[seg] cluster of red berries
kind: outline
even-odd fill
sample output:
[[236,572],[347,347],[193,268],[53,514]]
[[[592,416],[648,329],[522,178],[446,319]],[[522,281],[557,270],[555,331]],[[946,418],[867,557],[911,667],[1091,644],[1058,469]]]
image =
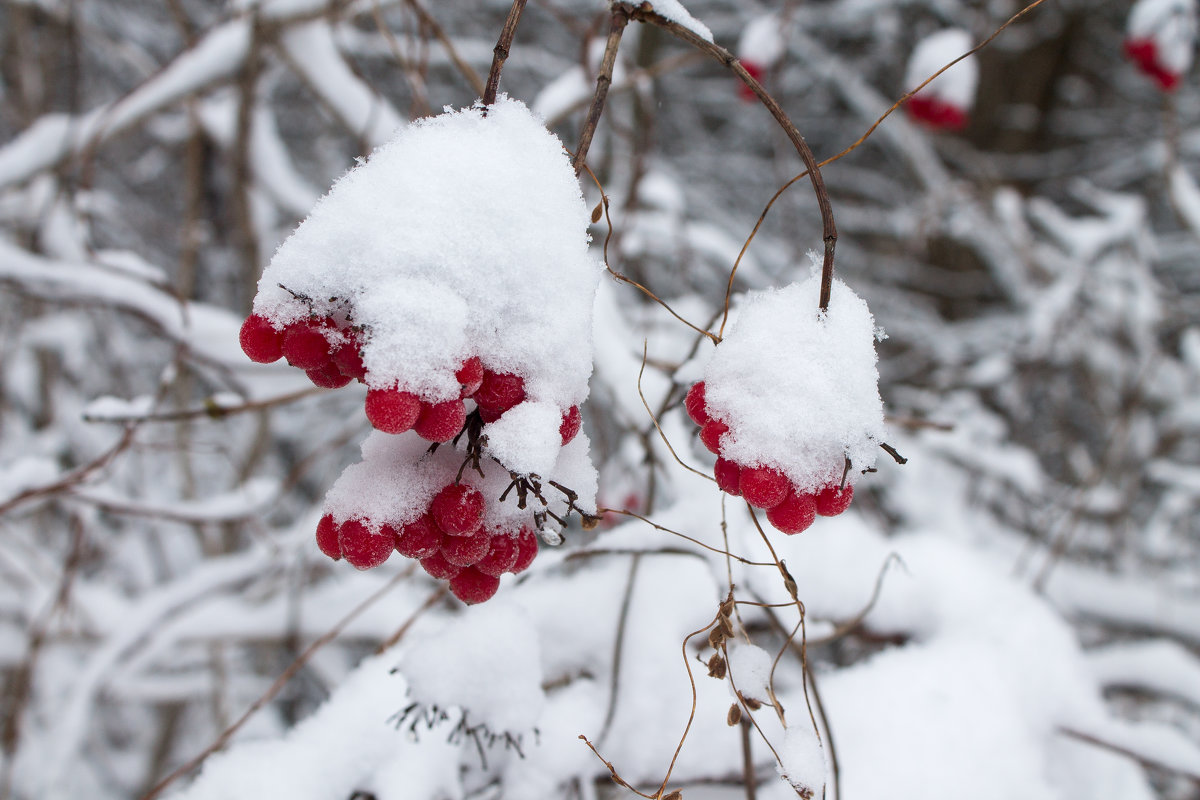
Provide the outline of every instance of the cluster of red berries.
[[954,104],[927,94],[917,94],[906,101],[906,110],[913,119],[924,123],[933,128],[941,130],[959,131],[966,127],[968,120],[968,115],[965,110]]
[[1123,47],[1125,56],[1134,62],[1142,72],[1154,80],[1163,91],[1173,91],[1179,84],[1181,77],[1178,73],[1169,70],[1161,64],[1156,42],[1150,38],[1130,38],[1125,41]]
[[[461,389],[459,398],[432,403],[397,387],[369,390],[365,403],[366,416],[373,426],[382,432],[397,434],[412,430],[427,441],[443,443],[452,440],[463,430],[467,414],[464,400],[473,399],[484,424],[496,421],[507,411],[525,400],[524,379],[517,374],[494,372],[485,368],[478,355],[464,361],[454,373]],[[252,361],[268,364],[284,357],[290,365],[303,369],[315,385],[327,388],[339,388],[354,380],[364,381],[367,372],[363,364],[361,332],[327,317],[314,317],[294,322],[278,330],[265,316],[251,315],[243,323],[240,333],[241,348]],[[560,432],[564,446],[580,431],[582,421],[579,408],[573,405],[562,417]]]
[[720,437],[730,429],[726,423],[710,415],[705,399],[705,385],[703,381],[693,385],[686,395],[685,406],[687,414],[700,428],[700,438],[705,447],[718,456],[714,469],[714,476],[720,489],[733,497],[741,497],[754,507],[765,510],[768,521],[784,534],[797,534],[811,526],[817,516],[835,516],[846,510],[853,499],[853,486],[829,485],[814,493],[801,491],[779,470],[763,466],[745,466],[721,456]]
[[485,528],[484,523],[485,497],[477,488],[464,483],[452,483],[442,488],[433,498],[428,509],[414,521],[399,527],[385,524],[374,526],[367,520],[351,519],[339,524],[328,513],[319,521],[316,534],[318,548],[333,560],[343,559],[360,570],[381,566],[394,551],[406,557],[417,559],[428,574],[436,579],[448,581],[451,592],[469,605],[486,601],[496,593],[502,573],[521,573],[530,566],[538,552],[537,536],[532,529]]

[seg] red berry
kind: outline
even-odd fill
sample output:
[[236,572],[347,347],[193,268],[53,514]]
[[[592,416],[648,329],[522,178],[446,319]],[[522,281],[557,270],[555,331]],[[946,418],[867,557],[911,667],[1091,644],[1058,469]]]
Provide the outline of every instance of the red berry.
[[[743,59],[741,61],[742,65],[750,75],[757,81],[761,83],[765,75],[765,67],[751,60]],[[745,102],[754,102],[758,97],[751,88],[743,82],[739,81],[738,86],[738,93],[741,100]]]
[[279,359],[282,355],[283,333],[275,329],[269,320],[262,316],[251,314],[242,324],[239,335],[239,342],[244,353],[253,361],[260,363],[271,363]]
[[462,568],[447,561],[443,554],[440,551],[419,560],[423,569],[432,577],[439,579],[450,579],[457,575]]
[[462,388],[461,397],[466,398],[476,393],[483,382],[484,370],[482,362],[478,356],[473,356],[464,361],[456,373],[456,377]]
[[397,388],[388,389],[372,389],[368,391],[365,403],[365,411],[368,419],[375,428],[385,433],[398,434],[411,429],[420,415],[421,403],[418,397],[411,393],[402,391]]
[[339,534],[339,541],[342,552],[347,562],[361,570],[370,569],[382,565],[392,553],[395,537],[372,532],[362,521],[351,519],[342,524]]
[[331,346],[324,332],[332,326],[330,322],[323,320],[304,320],[288,325],[283,334],[282,353],[291,365],[305,370],[314,369],[324,366],[330,359]]
[[519,548],[517,537],[502,529],[491,531],[490,540],[490,548],[486,556],[477,562],[474,567],[483,573],[497,577],[513,568],[519,556]]
[[473,565],[483,559],[488,554],[491,543],[491,535],[486,531],[482,529],[471,535],[467,536],[447,536],[442,540],[441,553],[449,563],[464,567]]
[[435,495],[431,503],[430,514],[433,520],[442,531],[453,536],[468,536],[479,530],[483,521],[485,498],[479,490],[467,484],[460,483],[446,486]]
[[766,467],[746,467],[741,470],[739,481],[739,488],[744,499],[753,506],[763,509],[770,509],[784,501],[789,492],[791,485],[787,477],[777,470]]
[[488,423],[494,422],[501,418],[503,412],[495,411],[479,405],[478,411],[483,422]]
[[394,544],[396,551],[409,558],[422,559],[439,551],[441,546],[444,535],[434,523],[430,515],[426,513],[412,522],[402,526],[395,531]]
[[466,604],[475,604],[483,602],[493,597],[499,588],[500,578],[485,574],[471,567],[463,569],[449,581],[450,591]]
[[907,112],[915,119],[927,123],[930,127],[947,130],[961,130],[966,126],[968,119],[966,111],[955,105],[935,97],[924,94],[918,94],[909,99],[906,103]]
[[342,552],[339,540],[339,532],[338,527],[331,515],[326,514],[319,520],[316,530],[316,539],[318,547],[323,554],[336,561],[342,557]]
[[738,464],[723,458],[718,458],[714,466],[714,476],[720,490],[735,497],[741,495],[739,484],[740,480],[741,468]]
[[574,439],[581,429],[582,421],[580,410],[578,406],[572,406],[568,411],[563,414],[560,426],[560,434],[562,442],[564,446]]
[[354,331],[347,331],[347,341],[341,344],[333,353],[332,360],[337,366],[340,372],[351,379],[358,380],[364,379],[366,375],[366,370],[362,360],[361,351],[361,344],[358,333]]
[[702,427],[700,433],[700,439],[709,451],[715,454],[719,454],[720,450],[719,441],[721,436],[729,430],[728,425],[721,421],[716,419],[709,419]]
[[306,374],[312,383],[318,387],[334,389],[347,385],[352,379],[342,373],[334,362],[330,361],[317,368],[306,370]]
[[518,558],[509,571],[515,574],[521,573],[531,565],[537,555],[539,546],[536,534],[530,528],[523,528],[516,538],[518,547]]
[[462,400],[457,399],[433,404],[422,402],[419,416],[413,428],[420,437],[432,442],[447,442],[454,438],[461,431],[466,418],[466,413]]
[[524,379],[519,376],[509,373],[496,373],[489,370],[484,370],[482,384],[474,395],[474,399],[479,407],[485,407],[492,411],[503,413],[525,399]]
[[685,409],[688,415],[696,425],[703,426],[710,420],[707,413],[705,399],[705,383],[701,381],[693,385],[688,391],[684,401]]
[[847,484],[843,489],[832,485],[824,488],[815,495],[815,503],[816,513],[825,516],[836,516],[845,511],[851,503],[853,498],[853,487]]
[[786,499],[766,512],[767,519],[773,526],[782,532],[789,535],[800,533],[812,525],[817,513],[816,504],[813,495],[807,493],[799,494],[789,489]]

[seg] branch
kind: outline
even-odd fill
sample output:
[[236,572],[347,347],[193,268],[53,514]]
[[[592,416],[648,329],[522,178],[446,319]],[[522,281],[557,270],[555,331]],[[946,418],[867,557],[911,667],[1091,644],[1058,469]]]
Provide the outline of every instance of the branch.
[[485,107],[490,106],[495,103],[502,68],[509,55],[509,50],[515,35],[516,29],[527,0],[514,0],[513,4],[510,9],[499,38],[493,52],[493,59],[482,97],[482,102]]
[[580,141],[573,159],[573,165],[576,175],[580,174],[584,168],[588,151],[605,104],[607,94],[612,83],[612,78],[619,44],[624,30],[629,20],[629,16],[623,6],[614,5],[611,20],[611,26],[599,72],[597,76],[595,94],[580,136]]

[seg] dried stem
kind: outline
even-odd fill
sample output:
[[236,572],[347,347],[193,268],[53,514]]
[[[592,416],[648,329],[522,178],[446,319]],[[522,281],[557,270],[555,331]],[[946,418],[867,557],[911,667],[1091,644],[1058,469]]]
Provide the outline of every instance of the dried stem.
[[619,45],[623,32],[629,21],[629,15],[621,5],[614,5],[611,20],[611,26],[599,72],[597,76],[594,98],[581,133],[579,144],[575,153],[573,163],[576,175],[581,174],[590,145],[603,110],[608,92],[612,82],[612,77]]
[[494,50],[494,56],[482,97],[482,104],[486,107],[494,104],[497,94],[501,71],[507,59],[521,14],[528,0],[514,0],[509,12]]

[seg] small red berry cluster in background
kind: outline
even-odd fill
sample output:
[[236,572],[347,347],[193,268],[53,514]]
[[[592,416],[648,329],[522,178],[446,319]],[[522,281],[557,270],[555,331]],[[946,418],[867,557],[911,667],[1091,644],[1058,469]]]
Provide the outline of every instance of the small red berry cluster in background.
[[954,104],[933,96],[925,94],[918,94],[908,99],[905,105],[907,111],[912,118],[938,130],[960,131],[966,127],[968,120],[968,116],[965,110]]
[[1173,91],[1179,84],[1181,76],[1163,66],[1160,60],[1156,42],[1150,38],[1130,38],[1125,41],[1123,47],[1125,56],[1134,62],[1142,72],[1154,80],[1163,91]]
[[742,465],[723,457],[719,439],[729,430],[728,425],[710,414],[705,398],[705,383],[701,381],[692,386],[685,397],[685,408],[688,415],[700,428],[700,438],[705,447],[718,456],[714,469],[714,476],[720,489],[731,496],[741,497],[752,506],[765,510],[768,521],[784,534],[797,534],[811,526],[817,516],[835,516],[848,509],[853,497],[853,487],[829,485],[814,493],[799,490],[783,473],[770,467]]
[[416,559],[431,577],[447,581],[451,592],[465,603],[474,604],[489,600],[498,589],[502,573],[521,573],[531,565],[538,552],[537,536],[531,528],[488,528],[484,526],[485,497],[477,488],[465,483],[451,483],[442,488],[433,498],[428,508],[416,519],[404,525],[374,524],[367,520],[351,519],[338,524],[329,513],[322,517],[316,531],[317,545],[324,554],[335,560],[342,558],[359,569],[370,569],[382,565],[394,551],[406,557]]

